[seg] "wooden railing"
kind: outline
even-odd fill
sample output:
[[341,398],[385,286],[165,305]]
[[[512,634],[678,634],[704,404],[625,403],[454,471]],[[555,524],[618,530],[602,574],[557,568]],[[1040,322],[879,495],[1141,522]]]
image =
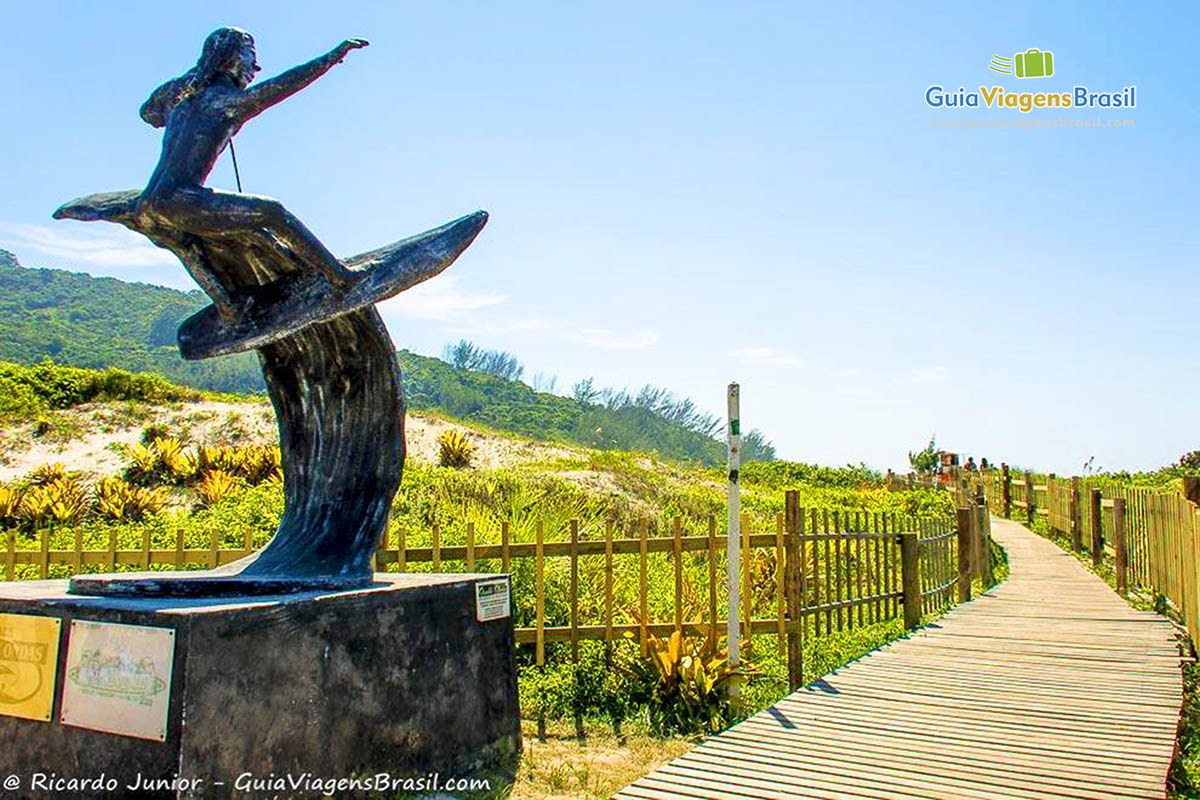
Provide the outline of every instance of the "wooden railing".
[[1096,567],[1110,560],[1118,590],[1122,595],[1130,589],[1140,589],[1159,594],[1168,599],[1185,623],[1194,643],[1200,640],[1200,507],[1181,492],[1131,486],[1100,477],[1061,478],[1055,475],[1014,474],[1006,467],[966,476],[965,480],[988,496],[998,514],[1015,517],[1030,524],[1044,516],[1050,530],[1068,539],[1074,551],[1089,555]]
[[[487,532],[466,523],[449,542],[445,531],[435,525],[428,533],[429,546],[408,547],[405,531],[390,525],[374,557],[377,571],[448,571],[512,573],[524,561],[524,582],[514,581],[517,643],[534,646],[536,664],[544,663],[547,642],[611,641],[632,635],[645,652],[650,635],[726,629],[726,536],[718,535],[716,520],[675,519],[662,531],[646,520],[622,530],[610,521],[600,529],[585,529],[576,521],[553,533],[537,522],[532,541],[512,541],[509,523]],[[958,598],[961,526],[954,517],[920,519],[890,513],[799,508],[795,493],[787,492],[788,513],[774,516],[774,530],[753,530],[753,517],[744,517],[740,544],[742,633],[776,634],[780,653],[787,652],[789,641],[801,636],[824,636],[898,618],[902,613],[910,628],[925,614],[942,609]],[[207,548],[188,547],[181,531],[170,548],[144,533],[140,547],[119,549],[114,533],[105,550],[84,549],[80,531],[74,531],[73,546],[63,547],[71,532],[43,530],[31,537],[10,532],[0,557],[6,579],[60,577],[85,571],[221,566],[253,552],[255,544],[247,534],[241,547],[230,548],[215,531]],[[546,609],[548,573],[566,590],[553,615]],[[670,592],[670,615],[662,615],[664,592]],[[661,613],[652,615],[651,593]]]

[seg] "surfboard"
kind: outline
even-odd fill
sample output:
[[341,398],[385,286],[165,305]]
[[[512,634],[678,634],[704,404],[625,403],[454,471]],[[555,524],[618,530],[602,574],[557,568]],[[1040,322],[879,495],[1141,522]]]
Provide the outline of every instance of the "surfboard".
[[183,321],[178,332],[178,343],[181,354],[186,360],[196,360],[243,351],[263,346],[313,324],[332,319],[378,303],[442,272],[470,245],[487,222],[488,214],[478,211],[439,227],[376,250],[347,259],[343,263],[354,275],[345,287],[335,290],[324,276],[313,273],[291,273],[266,284],[235,290],[231,295],[234,307],[240,310],[235,320],[226,320],[212,304]]

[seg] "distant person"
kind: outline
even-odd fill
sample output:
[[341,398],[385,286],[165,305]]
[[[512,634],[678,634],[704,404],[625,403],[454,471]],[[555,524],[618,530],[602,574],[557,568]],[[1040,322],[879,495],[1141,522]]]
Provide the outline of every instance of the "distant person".
[[980,467],[981,470],[990,470],[990,464],[986,458],[981,458]]
[[965,465],[965,469],[973,472],[977,470],[977,466],[974,461],[973,457],[969,457]]

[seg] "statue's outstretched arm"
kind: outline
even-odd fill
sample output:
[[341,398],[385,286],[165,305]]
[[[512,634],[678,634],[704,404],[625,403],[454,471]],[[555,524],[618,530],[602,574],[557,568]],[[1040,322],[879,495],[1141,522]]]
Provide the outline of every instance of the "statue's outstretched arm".
[[327,53],[303,64],[286,71],[247,90],[237,104],[239,115],[244,119],[251,118],[303,89],[343,60],[350,51],[368,46],[368,41],[361,39],[347,39]]

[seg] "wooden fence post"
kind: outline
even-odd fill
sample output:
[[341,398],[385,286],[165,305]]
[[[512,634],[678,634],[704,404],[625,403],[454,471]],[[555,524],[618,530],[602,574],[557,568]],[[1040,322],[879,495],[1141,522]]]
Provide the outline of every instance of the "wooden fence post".
[[[1047,478],[1047,488],[1046,507],[1048,512],[1047,517],[1048,528],[1052,537],[1057,529],[1055,526],[1055,514],[1056,510],[1054,485],[1057,478],[1056,473],[1048,473]],[[1060,532],[1065,535],[1067,531],[1064,530]]]
[[543,523],[540,518],[536,524],[535,553],[535,605],[536,625],[535,656],[537,666],[543,666],[545,661],[544,654],[544,534]]
[[921,589],[919,565],[919,542],[916,532],[904,532],[899,535],[901,554],[901,579],[902,585],[904,626],[906,630],[912,630],[920,625],[921,613]]
[[977,522],[980,569],[980,576],[984,589],[990,588],[996,583],[991,560],[991,550],[989,513],[985,497],[981,495],[977,500],[977,505],[975,510]]
[[[579,628],[578,593],[579,554],[578,550],[579,526],[577,519],[570,519],[570,637],[572,662],[578,670],[579,658]],[[576,738],[582,741],[585,737],[584,721],[582,708],[574,703],[577,706],[573,709]],[[468,531],[468,556],[473,563],[474,532],[473,525],[469,524]]]
[[1128,562],[1126,520],[1126,502],[1124,498],[1116,498],[1113,504],[1114,524],[1113,528],[1116,568],[1116,581],[1118,593],[1122,596],[1126,596],[1128,588]]
[[1027,527],[1032,527],[1036,518],[1035,491],[1032,472],[1026,471],[1025,476],[1026,512],[1026,517]]
[[648,655],[648,580],[647,576],[648,530],[647,520],[641,519],[638,526],[639,544],[639,600],[640,604],[639,631],[640,652],[643,658]]
[[1102,499],[1101,490],[1093,488],[1090,492],[1091,526],[1091,534],[1092,562],[1094,566],[1099,566],[1103,560],[1102,505]]
[[1003,514],[1006,519],[1011,517],[1011,509],[1012,491],[1011,476],[1009,468],[1007,464],[1001,464],[1002,474],[1002,506]]
[[957,567],[958,603],[970,602],[972,586],[972,573],[971,569],[972,551],[971,524],[971,513],[969,508],[958,508],[957,513]]
[[7,538],[7,545],[5,563],[5,580],[10,581],[16,580],[15,564],[16,544],[16,536],[15,531],[9,531]]
[[803,572],[801,562],[800,535],[803,523],[803,514],[799,506],[798,491],[788,490],[785,496],[786,538],[786,555],[785,590],[789,625],[787,631],[787,656],[789,689],[794,691],[803,685],[803,672],[801,640],[803,623],[801,608]]
[[1076,476],[1071,479],[1069,507],[1072,542],[1073,549],[1077,554],[1083,550],[1082,537],[1081,514],[1079,503],[1080,499],[1080,478]]
[[969,545],[969,556],[971,580],[980,579],[982,582],[982,567],[980,559],[980,550],[979,541],[980,535],[978,518],[973,500],[969,500],[965,503],[959,504],[968,511]]

